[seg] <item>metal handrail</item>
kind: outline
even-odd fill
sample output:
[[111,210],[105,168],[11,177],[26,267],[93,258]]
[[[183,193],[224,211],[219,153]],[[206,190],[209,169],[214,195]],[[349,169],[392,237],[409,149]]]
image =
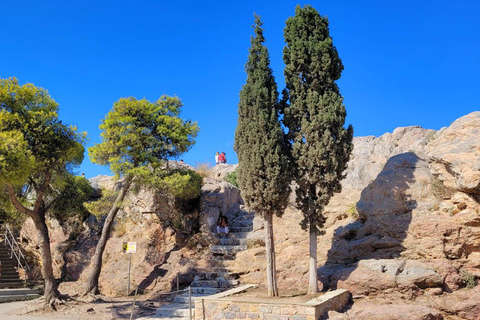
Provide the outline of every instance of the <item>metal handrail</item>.
[[[4,237],[5,247],[9,249],[10,251],[10,257],[12,260],[14,255],[16,259],[18,267],[23,269],[24,270],[31,270],[31,269],[16,240],[13,234],[7,224],[5,224],[5,230]],[[26,281],[26,272],[24,272],[25,278],[24,280]],[[22,258],[24,263],[23,265],[22,263]]]

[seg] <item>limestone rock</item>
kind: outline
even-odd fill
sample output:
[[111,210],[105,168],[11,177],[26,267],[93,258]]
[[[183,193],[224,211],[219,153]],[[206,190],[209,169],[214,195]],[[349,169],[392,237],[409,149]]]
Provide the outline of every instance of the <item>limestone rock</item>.
[[381,305],[373,303],[363,303],[359,305],[354,304],[353,308],[345,313],[340,313],[332,311],[328,313],[328,319],[331,320],[408,320],[443,320],[444,318],[440,311],[439,311],[427,306],[407,304],[401,304],[397,303],[395,304]]
[[443,278],[431,267],[418,261],[406,260],[389,260],[385,259],[379,260],[372,260],[362,260],[357,263],[342,269],[337,269],[331,276],[331,286],[335,288],[343,288],[348,290],[354,295],[370,295],[394,288],[410,290],[412,288],[418,288],[423,289],[433,287],[443,287]]

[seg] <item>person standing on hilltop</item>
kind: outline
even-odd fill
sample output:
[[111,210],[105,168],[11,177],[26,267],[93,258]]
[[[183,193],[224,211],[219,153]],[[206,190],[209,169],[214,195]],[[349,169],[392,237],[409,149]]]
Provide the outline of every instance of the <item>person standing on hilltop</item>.
[[215,163],[217,166],[220,162],[219,161],[219,152],[217,151],[215,155]]
[[227,161],[225,152],[223,152],[219,154],[218,159],[219,163],[225,164]]

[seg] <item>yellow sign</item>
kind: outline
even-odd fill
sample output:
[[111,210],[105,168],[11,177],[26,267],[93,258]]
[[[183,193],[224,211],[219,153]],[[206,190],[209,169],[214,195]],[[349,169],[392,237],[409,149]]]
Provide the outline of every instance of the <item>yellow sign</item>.
[[123,248],[122,248],[124,253],[136,253],[136,242],[123,242]]

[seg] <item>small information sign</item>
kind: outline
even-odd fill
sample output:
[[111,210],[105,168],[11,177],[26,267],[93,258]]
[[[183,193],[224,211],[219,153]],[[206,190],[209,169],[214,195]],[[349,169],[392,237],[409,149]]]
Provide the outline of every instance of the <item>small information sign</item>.
[[123,252],[126,253],[136,253],[136,242],[123,242]]

